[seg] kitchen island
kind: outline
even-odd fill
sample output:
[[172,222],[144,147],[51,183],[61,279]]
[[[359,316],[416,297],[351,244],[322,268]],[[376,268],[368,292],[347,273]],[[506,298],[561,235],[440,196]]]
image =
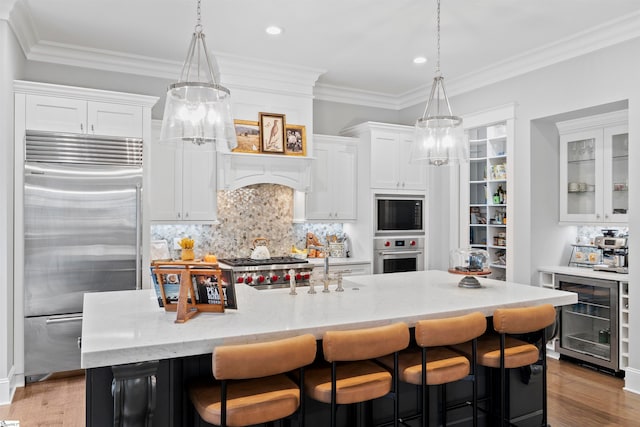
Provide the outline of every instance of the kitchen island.
[[[155,425],[179,425],[184,422],[182,408],[185,404],[182,394],[183,381],[210,369],[210,354],[214,346],[272,340],[311,332],[319,340],[326,330],[362,328],[404,321],[411,327],[420,319],[453,316],[479,311],[489,317],[497,307],[518,307],[549,303],[556,306],[575,303],[577,296],[573,293],[481,278],[482,289],[464,289],[457,286],[461,276],[439,271],[426,271],[349,277],[344,279],[344,292],[336,292],[334,283],[329,294],[316,287],[317,294],[309,294],[307,287],[297,288],[297,295],[289,295],[289,289],[257,290],[245,285],[236,286],[238,310],[226,310],[224,314],[202,313],[182,325],[174,323],[176,314],[159,308],[154,290],[128,291],[86,294],[82,339],[82,367],[87,369],[87,425],[112,425],[114,401],[110,394],[113,371],[120,378],[133,378],[138,367],[143,376],[156,369],[157,400]],[[116,372],[131,367],[132,371]]]

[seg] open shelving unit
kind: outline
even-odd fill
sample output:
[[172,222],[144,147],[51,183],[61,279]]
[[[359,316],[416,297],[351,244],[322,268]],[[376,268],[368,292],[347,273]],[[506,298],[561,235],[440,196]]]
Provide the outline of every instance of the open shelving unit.
[[508,201],[508,139],[507,126],[505,121],[487,126],[481,126],[467,130],[470,148],[468,186],[469,191],[468,210],[465,214],[469,216],[468,237],[468,244],[473,248],[485,249],[489,252],[490,260],[491,278],[502,280],[506,280],[508,242],[507,235],[508,217],[507,213]]
[[619,291],[620,303],[619,335],[620,339],[619,360],[619,366],[622,371],[629,365],[629,294],[628,289],[629,285],[628,282],[621,282]]

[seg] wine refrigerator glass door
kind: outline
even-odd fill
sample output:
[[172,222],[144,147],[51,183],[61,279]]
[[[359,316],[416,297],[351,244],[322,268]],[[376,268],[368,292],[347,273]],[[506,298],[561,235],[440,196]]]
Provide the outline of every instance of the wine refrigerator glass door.
[[559,353],[597,365],[617,371],[619,366],[618,359],[618,282],[611,280],[603,280],[571,276],[557,275],[558,289],[578,293],[578,303],[571,305],[563,306],[561,310],[560,344]]

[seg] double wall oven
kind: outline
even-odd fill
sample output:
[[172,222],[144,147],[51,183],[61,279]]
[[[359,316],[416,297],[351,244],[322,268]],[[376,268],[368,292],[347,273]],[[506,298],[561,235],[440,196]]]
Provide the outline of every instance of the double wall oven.
[[424,270],[425,256],[425,225],[424,209],[425,199],[424,195],[398,195],[376,194],[375,198],[374,239],[373,270],[374,274]]

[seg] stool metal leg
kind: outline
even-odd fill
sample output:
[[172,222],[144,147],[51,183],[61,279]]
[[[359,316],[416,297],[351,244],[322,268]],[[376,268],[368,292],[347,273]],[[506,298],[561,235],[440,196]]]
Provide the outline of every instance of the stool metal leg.
[[331,427],[336,427],[336,413],[337,409],[336,396],[337,368],[335,360],[332,364],[332,370],[331,374],[332,378],[331,397]]
[[504,356],[506,341],[505,334],[500,334],[500,422],[499,426],[504,426],[504,423],[506,415],[506,406],[505,402],[506,398],[506,379],[505,358],[505,354]]

